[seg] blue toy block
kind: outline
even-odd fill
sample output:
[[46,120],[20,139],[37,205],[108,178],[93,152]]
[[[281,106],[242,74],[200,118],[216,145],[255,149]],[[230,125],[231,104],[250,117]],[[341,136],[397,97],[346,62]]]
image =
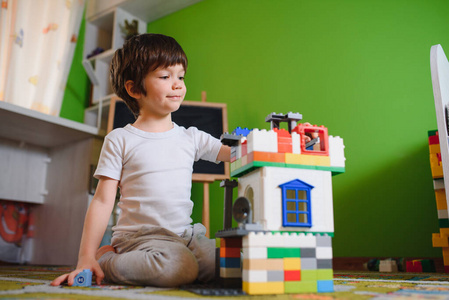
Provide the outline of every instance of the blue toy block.
[[330,292],[334,292],[334,287],[333,280],[318,280],[317,283],[317,292],[322,293]]
[[87,269],[84,269],[83,271],[77,274],[74,280],[73,286],[85,286],[85,287],[93,285],[92,284],[92,274],[91,270]]
[[240,268],[241,263],[241,259],[239,258],[227,258],[221,257],[220,260],[220,267],[229,268]]
[[241,136],[246,137],[251,131],[251,129],[245,128],[237,127],[232,133],[236,135],[243,135]]

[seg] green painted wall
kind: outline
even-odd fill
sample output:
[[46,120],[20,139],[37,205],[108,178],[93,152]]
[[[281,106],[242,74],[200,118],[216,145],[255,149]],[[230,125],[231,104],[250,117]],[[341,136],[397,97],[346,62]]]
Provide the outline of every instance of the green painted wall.
[[[442,0],[279,0],[206,0],[191,7],[149,24],[149,31],[171,35],[179,41],[189,57],[189,67],[186,80],[189,100],[199,100],[202,90],[207,91],[209,102],[227,102],[230,127],[269,128],[264,119],[269,112],[299,112],[303,114],[303,120],[328,127],[330,134],[342,136],[345,142],[346,174],[333,177],[335,226],[334,256],[373,256],[432,257],[441,256],[441,250],[432,248],[431,234],[438,231],[437,216],[428,156],[427,131],[436,128],[436,122],[430,74],[429,57],[431,45],[440,43],[449,50],[449,2]],[[216,183],[212,187],[212,233],[222,228],[223,192]],[[196,202],[195,221],[200,220],[202,190],[200,185],[196,185],[192,194]]]
[[[428,156],[427,131],[436,128],[436,122],[430,73],[429,57],[431,45],[440,43],[449,54],[449,3],[445,0],[206,0],[193,6],[149,24],[149,31],[171,35],[179,41],[189,57],[189,68],[187,74],[188,100],[200,100],[201,91],[207,91],[209,102],[227,102],[230,130],[238,126],[253,128],[269,128],[264,119],[269,112],[301,112],[305,121],[329,127],[329,134],[343,136],[345,143],[346,173],[333,178],[335,227],[334,256],[366,256],[437,257],[442,255],[440,249],[431,248],[431,234],[438,231],[437,217]],[[89,90],[86,76],[80,64],[82,49],[78,46],[71,72],[61,115],[73,119],[81,120],[84,107],[87,103]],[[223,191],[217,182],[211,185],[211,221],[212,233],[222,228]],[[195,183],[192,194],[195,204],[194,219],[197,223],[201,220],[202,186]]]
[[85,24],[85,20],[83,19],[80,27],[77,44],[76,46],[70,71],[61,108],[60,115],[61,117],[80,122],[84,122],[84,109],[89,105],[90,86],[90,82],[82,64],[83,55]]

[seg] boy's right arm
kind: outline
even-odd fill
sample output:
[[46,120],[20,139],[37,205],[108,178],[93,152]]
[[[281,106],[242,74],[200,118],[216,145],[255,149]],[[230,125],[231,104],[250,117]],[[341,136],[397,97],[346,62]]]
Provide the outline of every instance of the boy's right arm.
[[77,274],[85,269],[90,269],[96,276],[96,282],[99,285],[104,277],[104,274],[99,265],[95,257],[97,251],[107,226],[115,201],[118,185],[118,181],[103,176],[99,181],[95,194],[86,214],[80,248],[77,267],[73,272],[59,276],[50,284],[55,286],[59,285],[66,281],[67,281],[70,286],[74,283],[74,278]]

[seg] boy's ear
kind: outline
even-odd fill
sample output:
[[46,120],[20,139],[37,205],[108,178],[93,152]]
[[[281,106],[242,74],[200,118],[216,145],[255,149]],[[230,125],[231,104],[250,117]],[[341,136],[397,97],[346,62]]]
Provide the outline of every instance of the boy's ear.
[[141,93],[139,93],[135,92],[135,85],[133,81],[132,80],[128,80],[125,84],[125,88],[129,96],[133,97],[131,98],[139,99],[141,95]]

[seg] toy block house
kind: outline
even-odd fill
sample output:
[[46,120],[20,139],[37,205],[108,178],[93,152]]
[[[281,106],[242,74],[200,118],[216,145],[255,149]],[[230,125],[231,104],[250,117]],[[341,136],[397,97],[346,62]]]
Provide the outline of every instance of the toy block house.
[[[215,235],[221,238],[220,261],[220,274],[222,281],[233,280],[241,280],[242,290],[248,294],[276,294],[310,292],[333,292],[332,249],[331,239],[334,232],[333,218],[332,175],[344,172],[345,162],[343,140],[339,137],[328,136],[327,127],[307,124],[296,124],[303,117],[297,113],[290,113],[286,115],[271,113],[265,120],[271,123],[271,130],[247,129],[238,128],[233,135],[224,135],[221,140],[232,147],[231,176],[238,178],[238,199],[232,204],[232,192],[226,191],[225,208],[225,230],[219,232]],[[239,227],[231,228],[232,216],[237,221]],[[279,128],[282,122],[287,122],[288,130]],[[240,256],[240,249],[243,249],[243,262]],[[232,215],[228,211],[232,205]]]

